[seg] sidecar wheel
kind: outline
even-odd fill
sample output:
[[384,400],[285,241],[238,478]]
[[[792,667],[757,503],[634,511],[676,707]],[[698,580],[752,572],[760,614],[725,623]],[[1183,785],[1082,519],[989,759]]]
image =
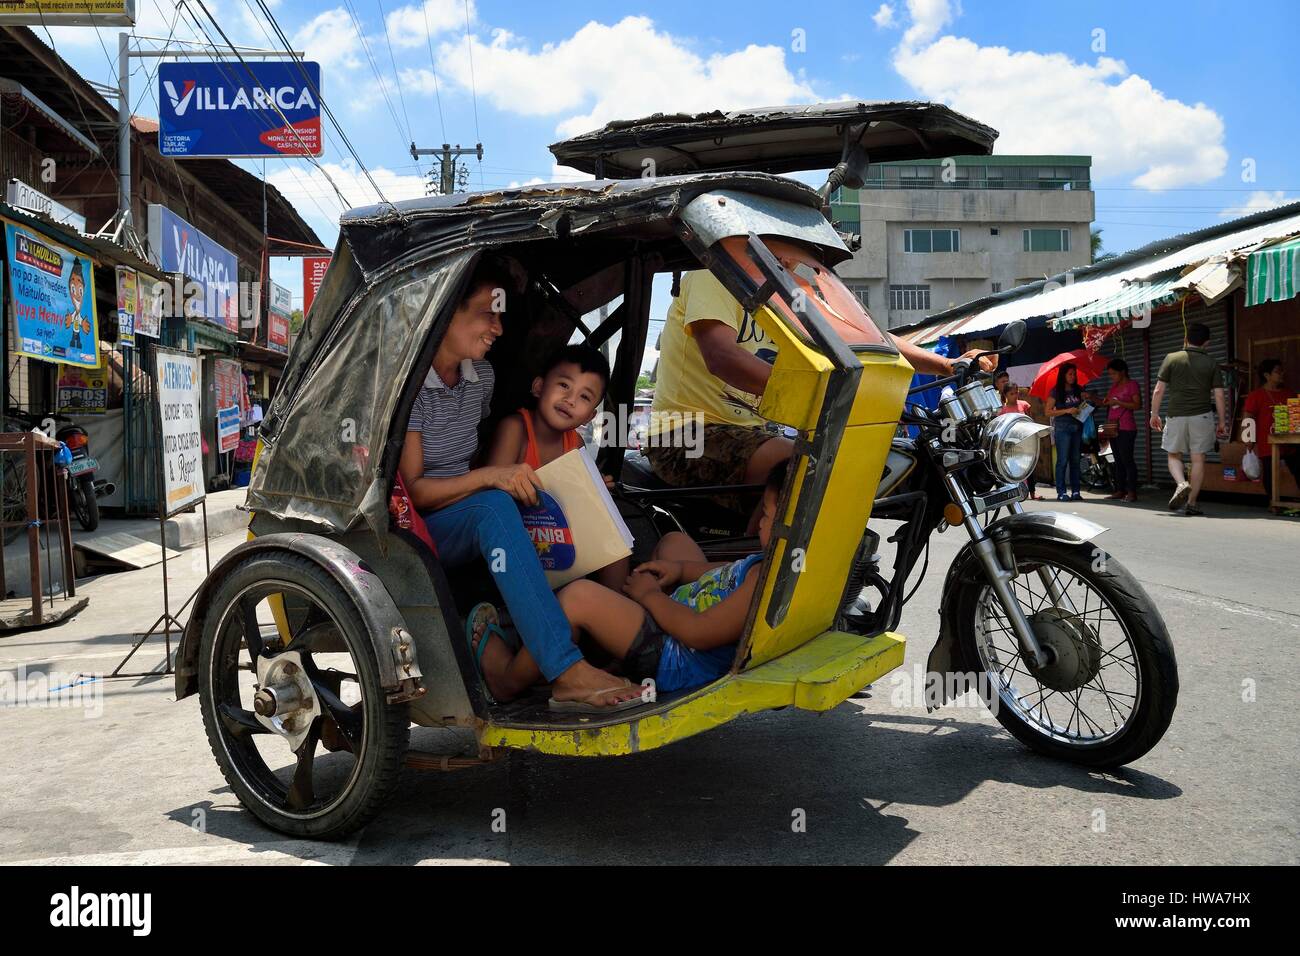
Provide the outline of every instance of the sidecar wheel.
[[[959,644],[965,670],[987,680],[986,699],[999,722],[1024,745],[1050,756],[1095,768],[1115,767],[1137,760],[1159,741],[1170,724],[1176,706],[1179,682],[1173,646],[1160,614],[1138,581],[1115,559],[1090,543],[1075,545],[1036,540],[1014,540],[1013,545],[1019,575],[1012,582],[1013,591],[1041,643],[1059,652],[1055,663],[1045,668],[1028,666],[1001,605],[989,585],[973,583],[964,586],[955,603],[959,624]],[[1060,593],[1059,601],[1050,594],[1053,587]]]
[[340,838],[371,820],[397,785],[409,738],[408,706],[387,703],[362,617],[344,590],[323,570],[305,557],[286,552],[252,556],[234,567],[216,593],[207,614],[199,652],[199,701],[208,740],[221,772],[243,806],[270,827],[293,836],[326,839]]

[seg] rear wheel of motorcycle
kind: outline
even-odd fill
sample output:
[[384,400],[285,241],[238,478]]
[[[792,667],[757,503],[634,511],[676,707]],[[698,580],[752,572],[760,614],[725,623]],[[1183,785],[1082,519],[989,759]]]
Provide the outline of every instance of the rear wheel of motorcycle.
[[[1012,540],[1019,574],[1011,584],[1040,641],[1058,650],[1058,663],[1047,669],[1031,668],[1022,657],[1004,611],[991,586],[978,581],[964,585],[956,601],[960,651],[967,670],[982,679],[981,693],[1000,723],[1021,742],[1040,753],[1091,767],[1111,767],[1126,764],[1145,754],[1162,738],[1175,710],[1179,686],[1175,654],[1163,620],[1140,584],[1119,562],[1093,543],[1072,545],[1048,540]],[[1047,583],[1052,581],[1061,598],[1056,602]]]
[[86,475],[73,480],[71,491],[73,509],[82,528],[86,531],[93,531],[97,528],[100,518],[98,502],[95,493],[92,476]]

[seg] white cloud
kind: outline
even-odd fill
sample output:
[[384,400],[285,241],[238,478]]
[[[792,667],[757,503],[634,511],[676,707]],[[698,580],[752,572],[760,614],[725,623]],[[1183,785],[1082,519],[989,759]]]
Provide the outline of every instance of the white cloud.
[[[385,22],[389,37],[395,48],[407,48],[425,45],[428,37],[452,30],[460,30],[466,28],[466,7],[462,0],[427,0],[422,4],[403,6],[389,13]],[[471,24],[476,21],[476,5],[471,1],[468,5],[468,16]]]
[[895,11],[892,5],[886,3],[881,5],[872,18],[873,21],[878,28],[891,28],[896,26]]
[[1264,190],[1258,190],[1251,193],[1242,205],[1223,209],[1219,215],[1225,218],[1235,218],[1293,203],[1300,202],[1300,196],[1287,196],[1283,190],[1268,191]]
[[297,30],[293,37],[294,47],[306,53],[307,58],[321,63],[323,71],[340,69],[355,70],[363,65],[361,44],[354,22],[347,11],[340,6],[320,13]]
[[969,39],[939,33],[952,17],[945,0],[908,0],[912,22],[894,56],[894,67],[923,97],[944,103],[1000,130],[997,153],[1091,154],[1095,177],[1129,177],[1134,186],[1157,190],[1210,181],[1223,173],[1227,161],[1222,117],[1203,103],[1189,104],[1167,96],[1119,60],[1102,56],[1093,64],[1075,61],[1064,54],[1011,50],[1005,47],[981,46]]
[[789,70],[782,47],[750,45],[738,51],[700,56],[686,42],[656,29],[649,18],[630,15],[612,26],[590,21],[571,37],[533,49],[522,39],[504,30],[495,31],[489,44],[471,35],[474,75],[470,72],[470,52],[464,40],[443,42],[439,50],[440,73],[466,91],[476,87],[478,95],[502,111],[535,116],[564,115],[556,130],[565,137],[589,130],[616,118],[633,118],[659,111],[697,111],[815,100],[815,93],[802,77]]
[[[333,246],[338,234],[338,218],[346,209],[321,170],[315,166],[290,165],[286,163],[273,170],[269,166],[267,180],[281,191],[318,234],[325,245]],[[320,164],[353,208],[382,201],[368,179],[351,160],[335,163],[324,162]],[[383,167],[369,167],[371,175],[387,200],[392,202],[425,196],[426,180],[422,175],[404,175]]]

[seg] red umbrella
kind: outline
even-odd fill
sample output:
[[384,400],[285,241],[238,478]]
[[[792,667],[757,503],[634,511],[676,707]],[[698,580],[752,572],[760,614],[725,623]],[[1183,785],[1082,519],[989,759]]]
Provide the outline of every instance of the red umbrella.
[[1081,387],[1105,373],[1108,358],[1081,348],[1059,354],[1042,364],[1030,388],[1030,394],[1045,400],[1056,385],[1059,367],[1065,364],[1073,364],[1077,371],[1077,382]]

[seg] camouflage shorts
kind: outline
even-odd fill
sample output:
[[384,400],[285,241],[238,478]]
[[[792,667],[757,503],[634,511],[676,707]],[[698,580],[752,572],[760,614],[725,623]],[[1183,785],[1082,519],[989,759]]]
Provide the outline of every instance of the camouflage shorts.
[[647,448],[644,452],[655,474],[667,484],[676,487],[707,485],[737,485],[743,483],[749,459],[759,447],[777,435],[761,427],[715,424],[705,424],[704,429],[702,453],[699,457],[687,457],[693,450],[678,442],[675,447]]

